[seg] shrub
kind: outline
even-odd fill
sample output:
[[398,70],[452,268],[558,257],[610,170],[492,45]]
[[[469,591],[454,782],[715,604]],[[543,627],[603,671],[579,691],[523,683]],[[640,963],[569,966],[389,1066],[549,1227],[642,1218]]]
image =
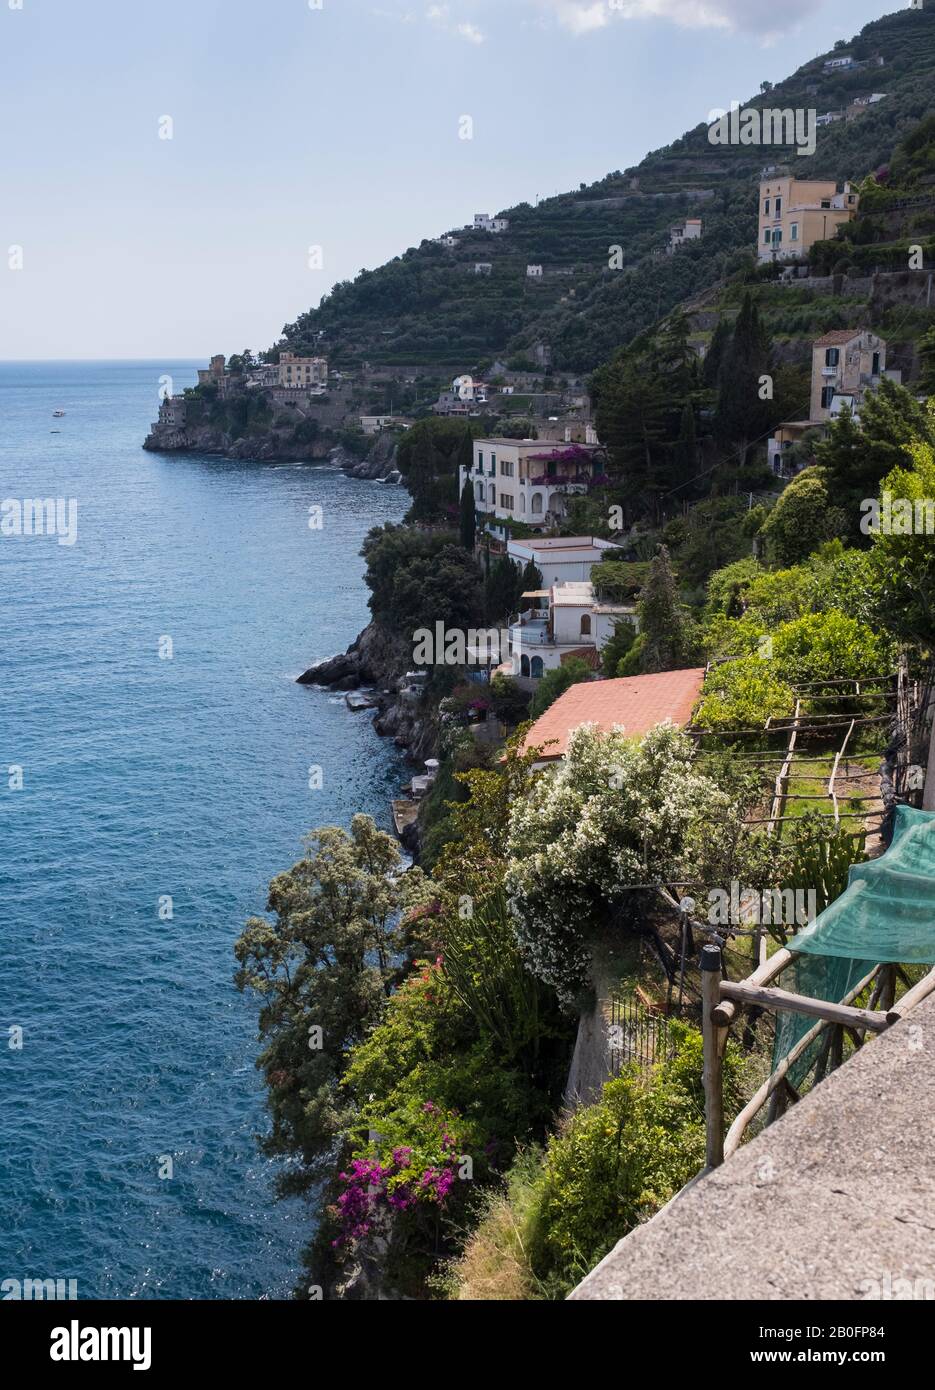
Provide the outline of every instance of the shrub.
[[593,673],[587,663],[576,656],[566,661],[559,667],[546,673],[540,682],[533,697],[529,710],[529,717],[536,720],[572,685],[590,679]]
[[783,679],[793,682],[810,682],[827,679],[860,677],[885,674],[891,668],[894,656],[892,642],[849,615],[833,609],[823,613],[813,613],[780,625],[772,637],[772,658]]
[[632,886],[658,880],[687,881],[699,877],[697,863],[686,863],[686,847],[693,830],[707,820],[713,821],[732,799],[694,766],[692,740],[664,723],[637,741],[619,731],[604,735],[588,724],[571,733],[565,757],[556,769],[535,780],[527,796],[516,801],[511,809],[506,888],[513,902],[517,937],[532,970],[569,1002],[588,985],[587,933],[637,910]]
[[700,727],[714,731],[763,727],[768,718],[786,717],[794,712],[795,696],[791,687],[771,664],[757,656],[748,656],[716,666],[706,680],[703,701],[694,722]]

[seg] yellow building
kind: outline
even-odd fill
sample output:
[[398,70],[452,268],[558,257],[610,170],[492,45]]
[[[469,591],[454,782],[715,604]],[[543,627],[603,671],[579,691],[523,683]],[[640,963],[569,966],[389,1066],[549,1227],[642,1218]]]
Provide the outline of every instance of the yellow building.
[[758,257],[760,262],[805,256],[815,242],[832,238],[838,227],[852,219],[858,208],[858,195],[847,181],[840,192],[835,181],[799,180],[787,175],[761,180],[760,189]]
[[328,368],[327,359],[320,357],[303,357],[290,353],[284,352],[280,355],[279,366],[279,387],[306,387],[327,385],[328,377]]

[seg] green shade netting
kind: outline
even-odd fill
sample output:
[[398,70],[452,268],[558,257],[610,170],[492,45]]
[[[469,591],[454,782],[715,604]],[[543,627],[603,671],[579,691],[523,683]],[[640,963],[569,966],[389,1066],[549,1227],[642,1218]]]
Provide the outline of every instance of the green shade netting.
[[[781,988],[826,1001],[840,1002],[879,963],[935,963],[935,814],[900,805],[896,810],[892,843],[880,858],[850,868],[847,890],[789,942],[789,949],[801,953],[782,975]],[[785,1012],[777,1015],[773,1063],[774,1068],[816,1021],[805,1016]],[[792,1070],[793,1085],[807,1073],[815,1058],[815,1049],[810,1048]]]

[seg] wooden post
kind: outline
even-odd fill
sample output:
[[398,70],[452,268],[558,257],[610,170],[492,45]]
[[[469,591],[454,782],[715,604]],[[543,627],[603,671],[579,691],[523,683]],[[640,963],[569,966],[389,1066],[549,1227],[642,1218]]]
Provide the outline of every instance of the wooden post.
[[681,1018],[683,998],[686,961],[688,925],[688,914],[685,910],[681,910],[681,946],[678,1001],[678,1014]]
[[701,952],[702,1020],[703,1034],[703,1083],[705,1099],[706,1134],[706,1165],[709,1169],[722,1165],[724,1156],[723,1067],[719,1039],[719,1029],[714,1018],[714,1010],[719,1003],[721,978],[721,952],[715,945],[705,945]]

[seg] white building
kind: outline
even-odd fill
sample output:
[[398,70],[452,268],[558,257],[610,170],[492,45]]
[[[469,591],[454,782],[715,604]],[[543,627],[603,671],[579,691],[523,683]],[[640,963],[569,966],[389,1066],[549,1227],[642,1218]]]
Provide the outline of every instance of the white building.
[[557,669],[571,658],[583,659],[595,672],[599,669],[601,652],[614,633],[616,623],[626,618],[638,631],[638,622],[635,605],[617,605],[597,601],[591,582],[567,582],[525,595],[535,603],[510,626],[510,653],[511,673],[524,684],[536,682],[549,671]]
[[673,225],[670,229],[667,253],[671,254],[686,242],[701,239],[703,232],[703,223],[701,218],[693,218]]
[[510,538],[507,548],[508,556],[522,569],[531,559],[541,573],[545,590],[554,586],[590,581],[593,567],[615,551],[616,547],[612,542],[599,538],[584,536],[580,537],[552,537]]
[[586,495],[599,470],[595,465],[593,447],[578,444],[563,445],[544,440],[519,440],[494,438],[475,440],[473,468],[459,468],[459,494],[468,480],[472,483],[477,511],[487,514],[488,522],[520,520],[532,525],[551,526],[566,517],[568,497]]
[[491,218],[487,213],[475,213],[474,218],[474,229],[497,234],[507,231],[509,227],[509,221],[505,218]]
[[543,266],[540,264],[528,264],[526,268],[526,277],[531,279],[536,278],[542,278],[543,274]]
[[474,268],[474,275],[491,275],[493,267],[491,263],[475,263]]

